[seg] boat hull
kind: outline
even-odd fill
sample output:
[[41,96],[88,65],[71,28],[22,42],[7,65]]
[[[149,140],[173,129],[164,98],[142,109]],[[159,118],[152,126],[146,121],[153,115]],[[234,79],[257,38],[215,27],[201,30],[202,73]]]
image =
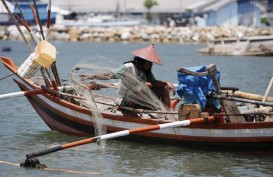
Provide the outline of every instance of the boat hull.
[[[140,135],[155,138],[172,140],[177,141],[210,142],[229,143],[260,142],[269,142],[273,141],[273,126],[272,122],[250,123],[210,123],[206,123],[196,124],[184,127],[174,128],[152,132],[141,133]],[[90,136],[94,135],[94,121],[92,117],[92,112],[85,108],[81,108],[75,105],[70,105],[70,103],[62,102],[58,102],[58,98],[47,95],[36,95],[27,97],[29,101],[38,114],[51,129],[70,135],[79,136]],[[129,118],[107,114],[102,114],[104,124],[109,132],[121,131],[122,130],[140,127],[156,124],[166,123],[166,121],[152,120],[136,118]],[[22,90],[29,90],[27,86],[20,82],[16,81],[16,82]]]

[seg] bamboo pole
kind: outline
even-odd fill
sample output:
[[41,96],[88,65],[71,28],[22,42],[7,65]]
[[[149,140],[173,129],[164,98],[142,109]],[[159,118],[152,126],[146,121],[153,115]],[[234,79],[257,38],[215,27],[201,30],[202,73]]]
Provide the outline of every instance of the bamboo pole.
[[[265,96],[256,94],[246,92],[238,91],[232,92],[234,91],[230,92],[232,91],[223,90],[221,94],[224,95],[232,95],[236,97],[248,99],[252,100],[261,101],[265,98],[263,97]],[[266,101],[267,100],[269,102],[273,102],[273,97],[267,97]]]

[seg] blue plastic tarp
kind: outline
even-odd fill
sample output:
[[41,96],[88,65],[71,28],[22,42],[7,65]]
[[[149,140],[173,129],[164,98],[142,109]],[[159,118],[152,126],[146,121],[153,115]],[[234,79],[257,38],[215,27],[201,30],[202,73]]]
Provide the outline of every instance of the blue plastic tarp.
[[[198,104],[200,105],[202,110],[204,110],[205,106],[208,104],[212,104],[215,108],[220,109],[220,101],[217,99],[207,99],[207,96],[213,92],[216,92],[215,87],[211,78],[209,75],[200,77],[201,76],[197,76],[187,75],[183,73],[178,72],[178,79],[179,83],[177,88],[177,92],[180,97],[184,99],[184,103],[187,104]],[[206,66],[197,66],[195,67],[185,68],[191,71],[198,72],[205,72],[206,70]],[[220,71],[216,70],[216,77],[219,84],[220,86]]]

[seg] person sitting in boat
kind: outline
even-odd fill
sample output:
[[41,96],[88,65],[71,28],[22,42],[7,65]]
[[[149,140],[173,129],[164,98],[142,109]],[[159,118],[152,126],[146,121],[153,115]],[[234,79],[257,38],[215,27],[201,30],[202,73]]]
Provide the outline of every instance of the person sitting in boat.
[[[151,90],[162,102],[165,106],[170,107],[170,97],[169,92],[172,92],[175,96],[176,91],[172,84],[166,81],[162,81],[155,79],[155,78],[151,70],[154,63],[161,65],[161,61],[155,50],[154,43],[148,47],[133,51],[132,53],[134,57],[132,61],[125,62],[124,64],[119,67],[115,69],[110,73],[106,73],[98,75],[92,76],[92,78],[101,79],[106,79],[119,78],[120,80],[118,88],[118,94],[121,98],[117,100],[118,105],[125,106],[138,107],[131,100],[136,98],[137,93],[133,99],[128,93],[128,87],[123,85],[127,85],[132,84],[133,77],[128,79],[129,75],[124,73],[131,73],[135,77],[139,78],[139,80],[148,86]],[[141,88],[137,88],[137,92],[141,92]],[[130,80],[132,83],[126,83],[126,80]],[[130,88],[135,87],[131,85]]]

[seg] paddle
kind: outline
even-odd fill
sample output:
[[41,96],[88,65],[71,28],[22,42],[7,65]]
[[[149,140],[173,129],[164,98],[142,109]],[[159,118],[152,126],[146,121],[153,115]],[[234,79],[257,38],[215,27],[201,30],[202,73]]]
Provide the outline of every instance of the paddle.
[[34,158],[45,155],[62,150],[74,147],[91,143],[98,142],[102,140],[105,140],[120,137],[138,133],[151,131],[164,129],[177,127],[190,125],[190,124],[206,122],[207,121],[211,121],[215,120],[215,116],[210,116],[207,118],[198,118],[180,121],[177,121],[168,123],[153,125],[151,125],[143,127],[120,131],[103,135],[85,139],[65,144],[57,146],[44,150],[28,154],[26,154],[26,158],[25,162],[21,163],[20,166],[27,167],[36,167],[45,166],[40,164],[38,159]]

